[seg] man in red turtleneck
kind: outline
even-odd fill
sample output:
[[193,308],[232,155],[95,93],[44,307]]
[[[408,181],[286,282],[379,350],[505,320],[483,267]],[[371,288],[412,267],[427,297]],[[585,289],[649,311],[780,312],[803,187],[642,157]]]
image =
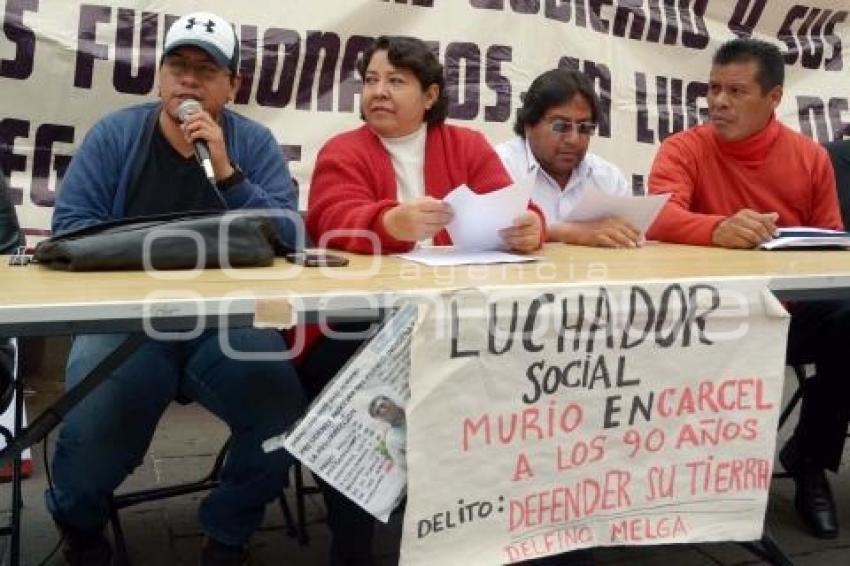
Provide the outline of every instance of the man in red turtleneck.
[[[687,244],[749,249],[770,238],[778,226],[810,226],[835,229],[842,228],[833,170],[827,152],[815,142],[779,123],[773,114],[781,99],[785,65],[780,51],[769,43],[752,39],[734,39],[721,46],[715,54],[709,80],[708,102],[710,122],[669,137],[662,145],[654,161],[648,183],[650,194],[668,193],[672,196],[647,236],[651,239]],[[799,424],[793,436],[780,453],[781,464],[794,475],[796,486],[795,506],[810,531],[819,538],[834,538],[838,532],[835,506],[824,469],[838,470],[850,414],[850,375],[846,375],[841,353],[850,343],[850,301],[815,301],[788,305],[792,316],[788,340],[788,361],[795,363],[816,363],[816,377],[806,381]]]

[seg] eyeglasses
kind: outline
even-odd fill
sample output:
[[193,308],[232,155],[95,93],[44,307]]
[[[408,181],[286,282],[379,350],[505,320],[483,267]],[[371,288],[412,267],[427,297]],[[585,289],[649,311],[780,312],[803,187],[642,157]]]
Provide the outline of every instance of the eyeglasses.
[[181,77],[190,72],[201,80],[206,81],[214,80],[224,72],[223,68],[213,62],[205,61],[194,63],[179,57],[172,57],[165,60],[164,65],[167,71],[172,75],[176,77]]
[[597,127],[597,123],[588,121],[574,122],[570,120],[556,119],[550,122],[549,126],[552,132],[558,134],[569,134],[576,132],[580,135],[590,136],[594,135]]

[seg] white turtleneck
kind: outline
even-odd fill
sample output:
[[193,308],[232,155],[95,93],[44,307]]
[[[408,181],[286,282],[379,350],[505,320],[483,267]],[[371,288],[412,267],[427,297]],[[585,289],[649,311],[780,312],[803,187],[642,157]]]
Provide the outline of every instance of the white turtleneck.
[[397,198],[400,203],[409,202],[424,195],[424,154],[427,135],[427,124],[423,123],[419,129],[410,134],[395,138],[379,137],[390,155],[394,170],[397,183]]

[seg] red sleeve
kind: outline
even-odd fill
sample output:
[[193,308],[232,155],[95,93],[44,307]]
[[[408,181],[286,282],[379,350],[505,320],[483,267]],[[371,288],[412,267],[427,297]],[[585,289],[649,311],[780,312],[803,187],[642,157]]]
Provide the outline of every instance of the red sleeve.
[[[370,169],[367,150],[356,151],[352,148],[358,140],[353,135],[330,140],[319,153],[311,182],[306,223],[309,234],[316,244],[331,231],[341,231],[322,243],[328,247],[364,254],[393,253],[409,250],[414,243],[394,239],[384,228],[382,219],[385,212],[399,203],[393,198],[386,198],[380,194],[380,173]],[[375,238],[381,249],[375,249]]]
[[653,163],[648,182],[648,194],[671,194],[670,198],[647,233],[647,238],[669,242],[696,245],[712,245],[712,237],[714,229],[726,216],[720,215],[696,213],[691,210],[692,198],[697,184],[698,166],[698,156],[685,140],[679,135],[670,138],[664,142],[659,150]]
[[834,169],[826,151],[823,147],[818,146],[813,174],[813,184],[811,208],[811,217],[805,223],[810,226],[831,229],[843,230],[844,228],[841,217],[837,193]]

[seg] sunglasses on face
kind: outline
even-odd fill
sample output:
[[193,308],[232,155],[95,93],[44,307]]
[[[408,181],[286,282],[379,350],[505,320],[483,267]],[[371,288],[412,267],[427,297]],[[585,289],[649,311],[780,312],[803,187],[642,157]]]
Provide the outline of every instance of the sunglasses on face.
[[591,136],[595,133],[597,126],[597,123],[588,121],[576,122],[570,120],[557,119],[550,121],[549,126],[552,132],[558,134],[569,134],[576,132],[581,135]]

